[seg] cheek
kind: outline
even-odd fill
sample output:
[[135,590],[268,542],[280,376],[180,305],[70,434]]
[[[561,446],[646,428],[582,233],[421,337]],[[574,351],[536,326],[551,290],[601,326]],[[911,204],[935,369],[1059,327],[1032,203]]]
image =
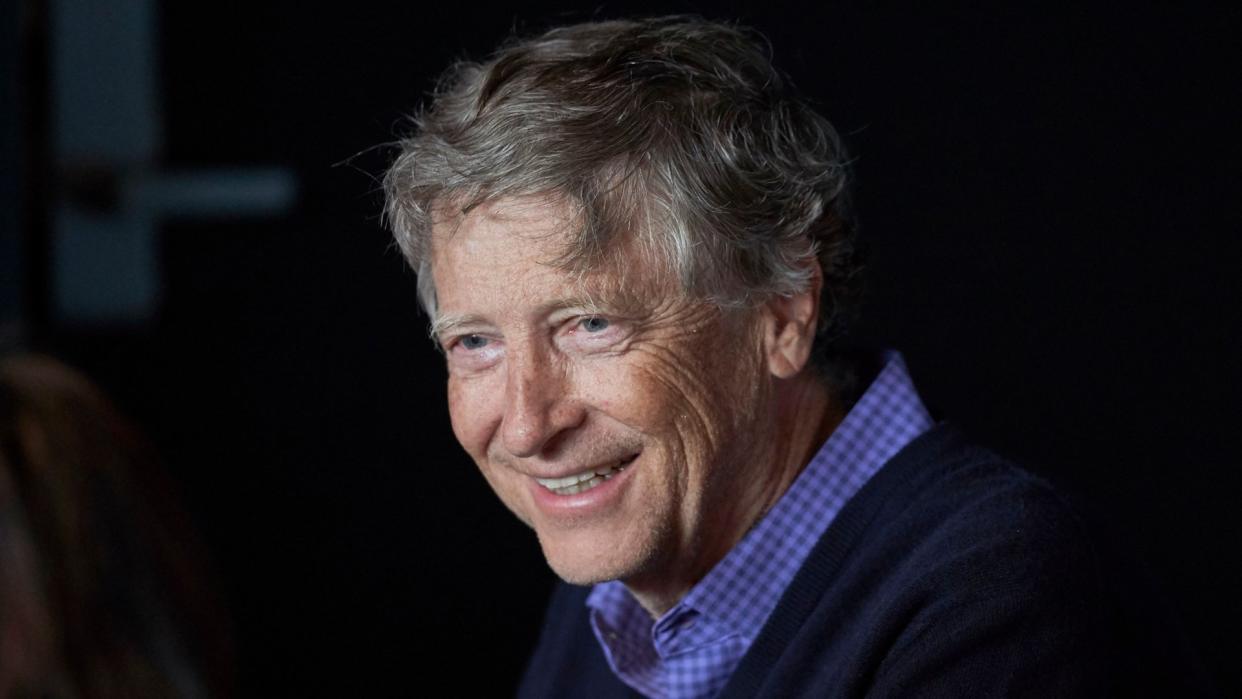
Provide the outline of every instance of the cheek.
[[464,382],[450,378],[448,386],[448,403],[452,428],[456,438],[466,451],[478,461],[485,456],[489,442],[499,422],[502,408],[496,398],[497,394],[480,381]]
[[[632,376],[635,391],[629,392],[626,409],[632,415],[638,416],[653,430],[663,433],[677,444],[670,446],[679,452],[690,472],[685,476],[692,480],[706,476],[703,470],[716,468],[721,460],[734,454],[753,425],[755,411],[762,398],[761,383],[753,356],[742,347],[729,347],[730,352],[693,352],[671,353],[657,357]],[[738,338],[735,345],[743,345],[744,338]]]
[[662,426],[667,428],[669,417],[675,413],[679,398],[670,392],[670,385],[652,372],[641,362],[634,362],[632,357],[626,357],[627,361],[605,361],[594,363],[575,373],[578,393],[597,411],[625,425],[645,433],[658,432]]

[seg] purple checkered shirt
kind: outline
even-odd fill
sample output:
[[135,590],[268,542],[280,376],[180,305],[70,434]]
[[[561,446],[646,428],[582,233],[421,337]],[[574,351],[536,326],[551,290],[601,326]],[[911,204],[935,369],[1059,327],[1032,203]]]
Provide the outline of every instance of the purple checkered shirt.
[[706,698],[719,694],[811,550],[844,505],[880,467],[908,443],[934,424],[916,391],[901,355],[888,351],[882,369],[859,400],[780,500],[743,538],[679,603],[654,622],[620,581],[596,584],[587,600],[592,626],[610,666],[622,681],[648,697],[673,699]]

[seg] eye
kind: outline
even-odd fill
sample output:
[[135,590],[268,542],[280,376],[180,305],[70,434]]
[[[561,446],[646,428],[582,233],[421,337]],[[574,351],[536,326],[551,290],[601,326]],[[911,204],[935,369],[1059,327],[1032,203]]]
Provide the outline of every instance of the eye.
[[580,315],[568,320],[561,329],[558,340],[565,351],[588,354],[600,352],[611,353],[622,349],[630,333],[630,324],[626,320],[597,315]]
[[470,334],[461,338],[458,343],[463,349],[470,350],[477,350],[487,346],[489,342],[487,338],[481,335],[475,334]]
[[579,320],[579,326],[588,333],[596,333],[601,332],[610,327],[611,323],[605,318],[598,316],[591,316]]
[[503,355],[504,347],[503,338],[477,333],[469,333],[457,337],[449,341],[446,346],[446,354],[450,371],[469,373],[485,370],[497,364]]

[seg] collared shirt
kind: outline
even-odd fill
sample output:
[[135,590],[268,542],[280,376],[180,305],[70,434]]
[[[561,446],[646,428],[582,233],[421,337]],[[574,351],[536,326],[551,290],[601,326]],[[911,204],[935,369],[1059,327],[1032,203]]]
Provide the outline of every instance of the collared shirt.
[[806,558],[843,506],[885,462],[934,423],[920,399],[899,353],[888,352],[880,372],[837,428],[778,502],[680,602],[655,621],[618,580],[596,585],[587,599],[591,624],[611,668],[623,682],[649,697],[665,699],[711,698],[721,691]]

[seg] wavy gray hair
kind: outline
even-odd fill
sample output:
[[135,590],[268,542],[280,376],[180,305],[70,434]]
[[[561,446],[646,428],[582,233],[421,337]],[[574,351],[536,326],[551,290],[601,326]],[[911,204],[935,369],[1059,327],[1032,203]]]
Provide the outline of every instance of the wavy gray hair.
[[430,234],[434,212],[464,213],[478,205],[505,197],[552,194],[566,198],[576,210],[569,243],[558,264],[568,269],[589,269],[617,252],[616,242],[634,237],[690,294],[727,306],[743,306],[806,289],[813,271],[808,263],[817,256],[823,273],[818,355],[841,334],[851,313],[861,270],[849,202],[847,157],[832,125],[798,98],[769,60],[762,39],[744,29],[698,19],[675,17],[589,23],[553,29],[536,38],[511,41],[485,62],[461,62],[448,69],[430,103],[414,116],[416,131],[400,143],[401,151],[385,175],[386,218],[406,259],[418,273],[420,300],[435,322],[437,301],[430,271]]

